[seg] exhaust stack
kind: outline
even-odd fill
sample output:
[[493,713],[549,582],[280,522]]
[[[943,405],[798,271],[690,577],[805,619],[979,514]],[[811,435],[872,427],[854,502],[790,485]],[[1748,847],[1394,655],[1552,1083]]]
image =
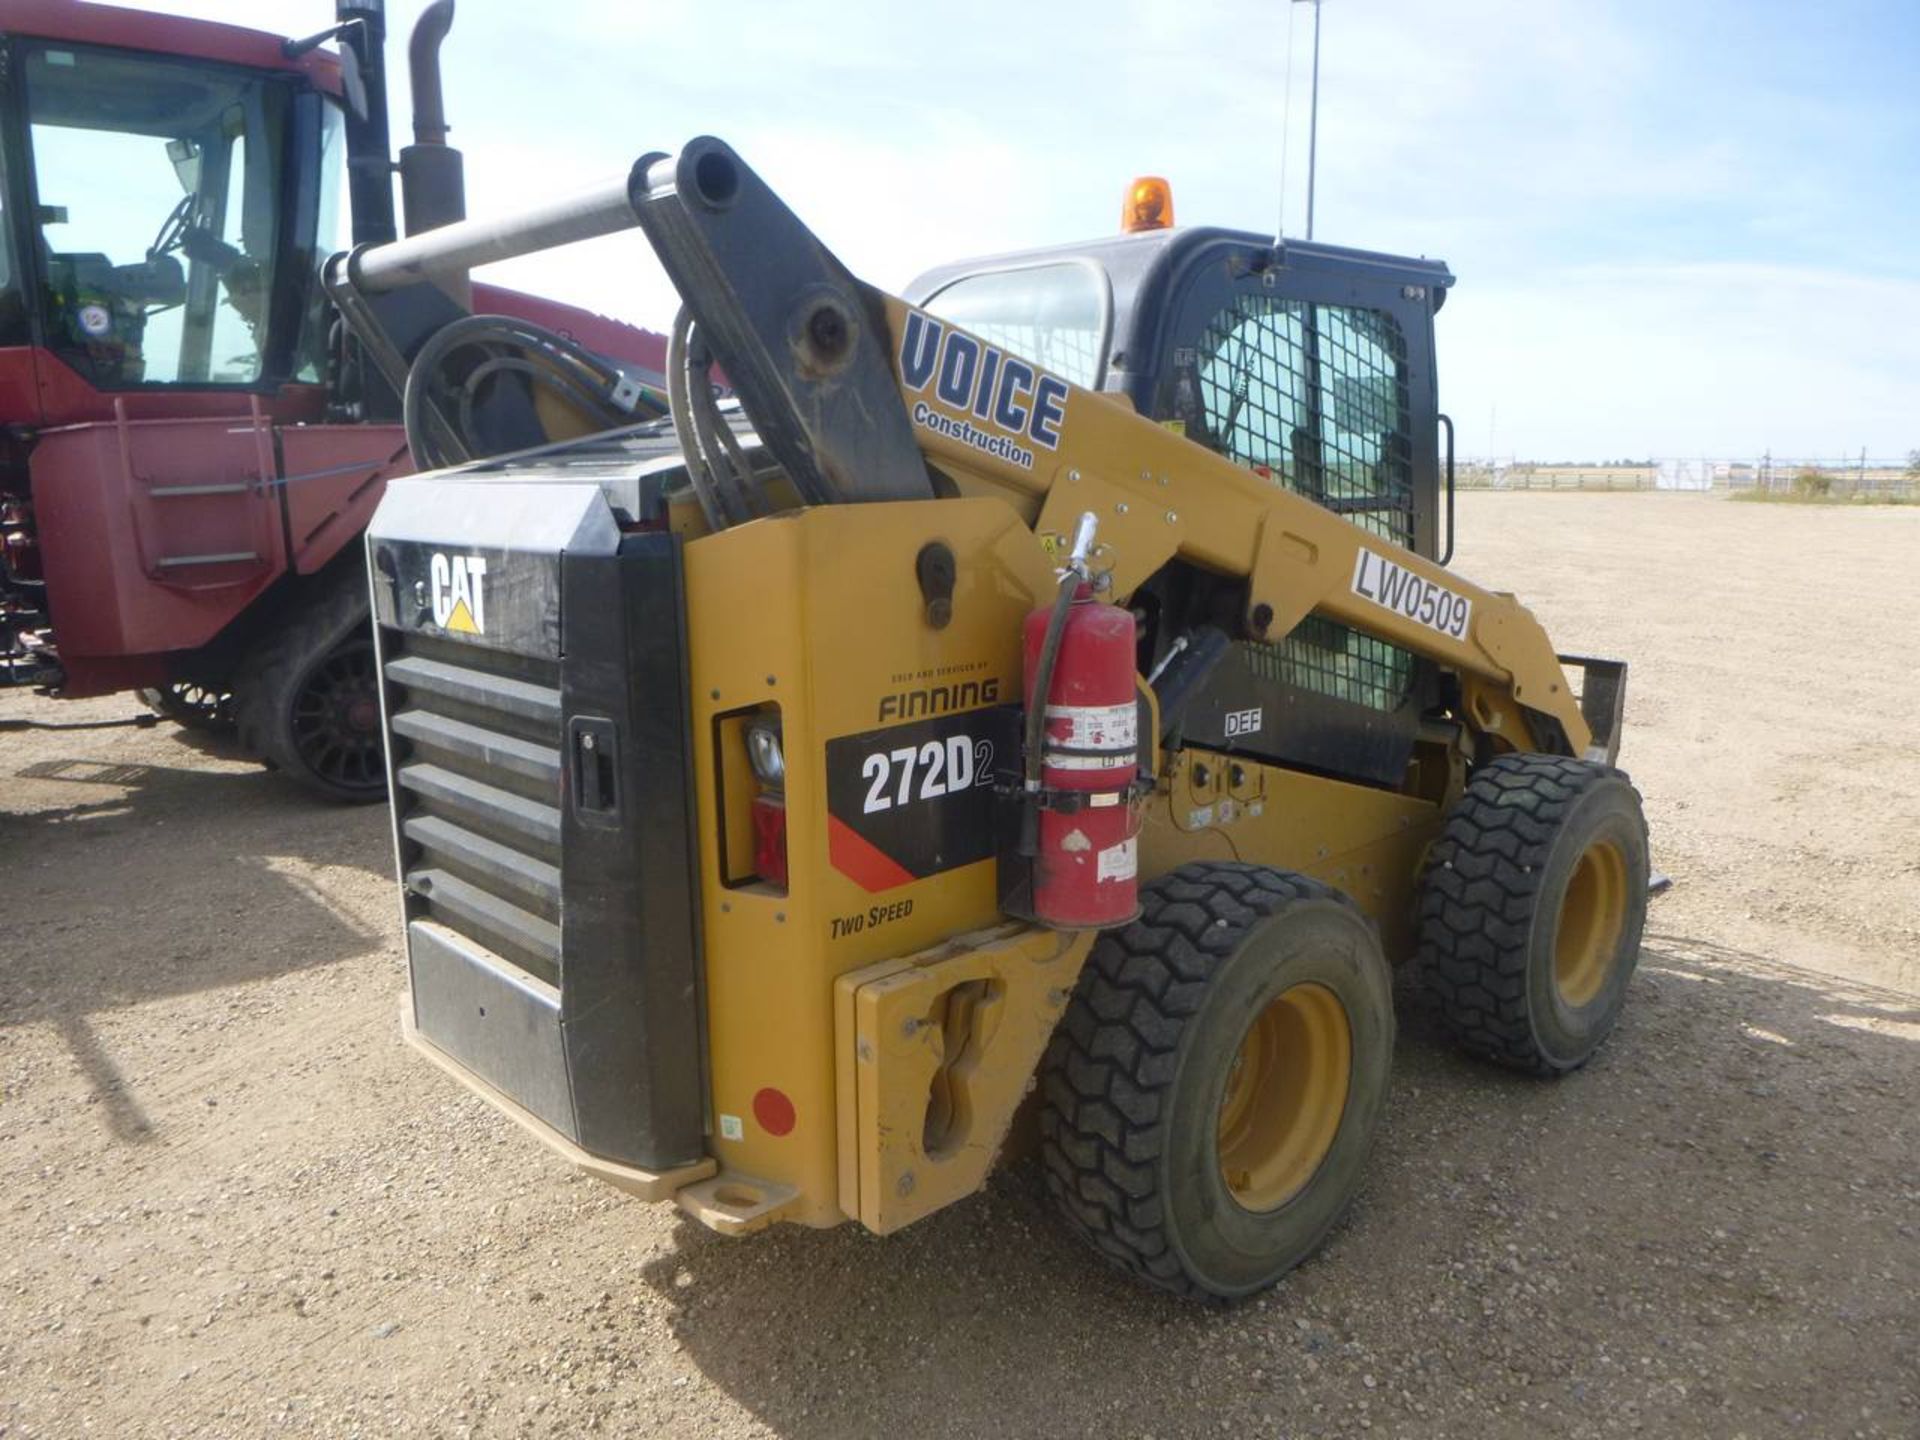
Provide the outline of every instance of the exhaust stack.
[[384,0],[338,0],[336,12],[343,55],[349,78],[350,101],[346,108],[346,133],[353,243],[357,246],[386,244],[395,238],[389,117],[384,65],[385,21]]
[[414,143],[400,150],[399,164],[406,233],[416,235],[466,218],[462,152],[446,143],[449,127],[446,121],[439,52],[454,20],[455,0],[434,0],[417,20],[409,42],[409,65],[413,97]]

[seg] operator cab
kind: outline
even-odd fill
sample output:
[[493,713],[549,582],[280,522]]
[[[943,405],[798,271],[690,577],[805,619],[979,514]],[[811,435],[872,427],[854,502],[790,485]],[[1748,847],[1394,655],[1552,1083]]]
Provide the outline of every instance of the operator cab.
[[[1454,279],[1445,264],[1226,229],[1168,227],[1083,243],[951,263],[920,276],[904,294],[913,303],[1082,385],[1126,398],[1135,410],[1368,530],[1444,564],[1451,550],[1450,519],[1443,541],[1441,481],[1452,462],[1440,452],[1432,320]],[[1436,668],[1402,647],[1313,615],[1275,642],[1237,639],[1184,726],[1184,742],[1389,789],[1403,784],[1422,716],[1440,701]],[[1214,623],[1232,633],[1244,605],[1239,586],[1176,562],[1138,589],[1131,603],[1141,624],[1140,673],[1152,673],[1181,635]]]
[[1125,396],[1137,411],[1374,531],[1430,557],[1436,553],[1439,465],[1432,319],[1454,278],[1444,264],[1225,229],[1159,229],[1089,242],[956,262],[929,271],[910,284],[904,298],[1083,386]]
[[[262,48],[264,67],[94,43],[59,33],[4,35],[4,146],[0,148],[4,225],[0,227],[0,347],[42,346],[96,392],[177,387],[263,387],[287,380],[320,380],[326,335],[317,263],[334,246],[342,125],[341,109],[297,67],[271,68],[279,43],[226,27],[202,27],[217,49]],[[49,8],[47,30],[83,31],[106,22]],[[182,23],[137,16],[157,27]]]

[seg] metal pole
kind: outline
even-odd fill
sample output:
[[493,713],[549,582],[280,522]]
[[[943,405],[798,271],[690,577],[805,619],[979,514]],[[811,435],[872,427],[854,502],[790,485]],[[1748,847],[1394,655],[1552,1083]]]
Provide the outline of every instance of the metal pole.
[[531,206],[516,214],[481,219],[469,218],[383,245],[356,250],[348,257],[348,275],[354,284],[368,293],[379,293],[420,281],[444,282],[464,275],[473,268],[638,227],[636,202],[652,190],[674,184],[674,159],[655,153],[636,162],[630,173],[576,193]]
[[1309,171],[1306,229],[1306,239],[1312,240],[1314,233],[1314,204],[1317,150],[1317,121],[1319,78],[1321,0],[1314,0],[1314,37],[1310,118]]
[[1289,16],[1281,124],[1280,184],[1276,244],[1285,240],[1285,219],[1287,207],[1287,183],[1290,153],[1291,95],[1292,89],[1297,0],[1291,0],[1287,8]]

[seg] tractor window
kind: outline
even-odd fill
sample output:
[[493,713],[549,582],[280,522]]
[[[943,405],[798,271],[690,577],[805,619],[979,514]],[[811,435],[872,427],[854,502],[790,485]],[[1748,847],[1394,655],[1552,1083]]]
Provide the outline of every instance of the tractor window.
[[1198,345],[1198,382],[1204,433],[1189,435],[1280,484],[1330,507],[1372,532],[1411,547],[1414,521],[1411,426],[1405,338],[1395,317],[1381,310],[1281,299],[1261,291],[1243,291],[1208,323]]
[[1082,387],[1097,389],[1103,375],[1111,316],[1111,300],[1104,275],[1091,266],[1075,263],[1055,263],[977,274],[954,282],[926,301],[925,309]]
[[[0,346],[15,346],[30,343],[31,329],[18,266],[15,260],[11,229],[6,208],[13,200],[12,194],[5,184],[5,172],[0,168]],[[0,166],[4,166],[4,157],[0,155]]]
[[281,164],[288,95],[284,87],[233,69],[76,47],[44,47],[28,52],[25,71],[37,206],[37,231],[48,344],[103,389],[148,384],[251,384],[261,377],[282,203]]
[[319,173],[318,218],[314,256],[317,267],[299,343],[294,379],[312,382],[323,380],[326,366],[328,331],[333,312],[325,291],[321,273],[332,256],[351,247],[341,203],[347,187],[344,118],[338,106],[330,102],[323,109]]

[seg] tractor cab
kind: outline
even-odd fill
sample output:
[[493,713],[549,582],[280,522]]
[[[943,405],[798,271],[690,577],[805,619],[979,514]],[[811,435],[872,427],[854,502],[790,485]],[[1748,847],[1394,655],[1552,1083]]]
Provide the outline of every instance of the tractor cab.
[[286,381],[321,381],[326,331],[317,264],[333,249],[344,143],[338,60],[319,53],[292,56],[276,37],[228,27],[45,0],[9,8],[1,41],[6,81],[0,93],[0,364],[36,366],[38,384],[8,386],[14,396],[37,396],[33,414],[7,414],[12,423],[46,424],[99,416],[105,394],[170,389],[274,389]]

